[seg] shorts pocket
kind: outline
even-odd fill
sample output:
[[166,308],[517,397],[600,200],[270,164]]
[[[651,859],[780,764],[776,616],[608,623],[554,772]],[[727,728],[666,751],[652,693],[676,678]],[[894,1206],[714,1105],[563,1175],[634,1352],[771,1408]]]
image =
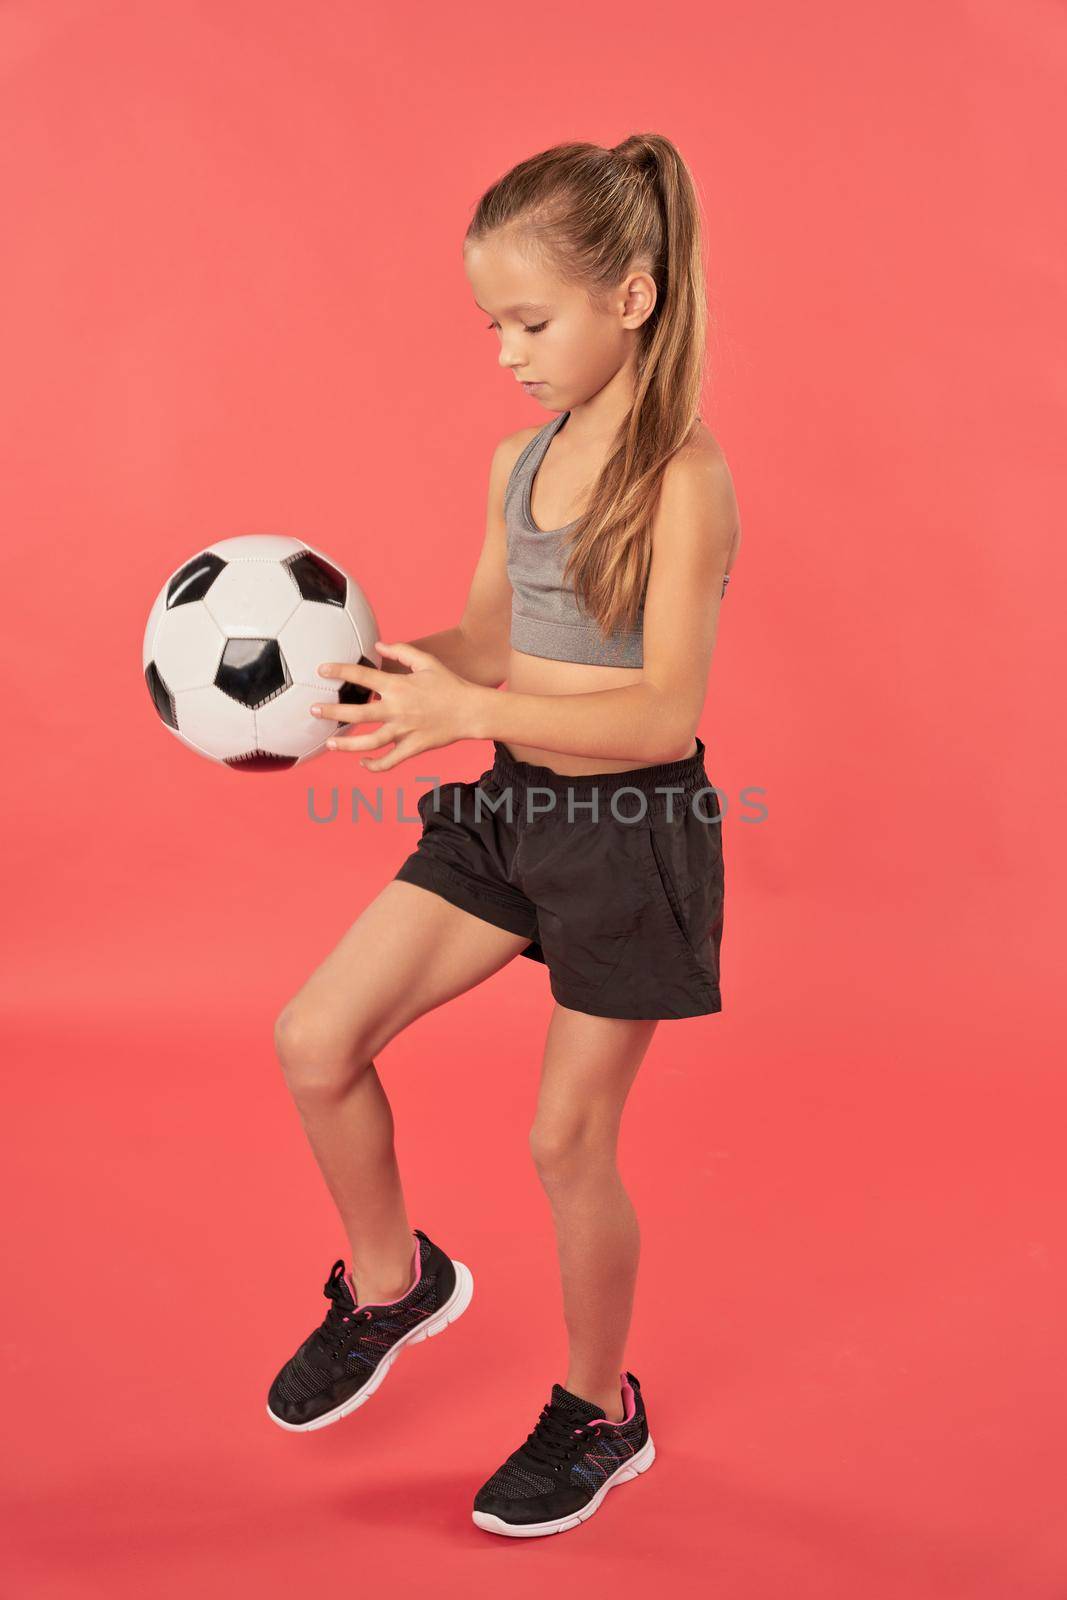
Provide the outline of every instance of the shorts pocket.
[[661,888],[666,899],[679,931],[688,943],[689,937],[685,913],[685,900],[694,887],[692,883],[683,880],[682,885],[676,885],[670,866],[665,857],[663,845],[657,838],[654,828],[650,828],[647,835]]
[[658,826],[653,819],[646,831],[654,875],[678,932],[690,949],[697,949],[707,937],[722,901],[722,866],[720,824],[703,822],[687,813],[684,819]]
[[592,998],[611,982],[634,941],[640,938],[645,910],[654,890],[641,837],[645,823],[626,824],[610,817],[574,821],[548,816],[525,829],[518,856],[517,882],[537,909],[540,938],[546,961],[562,988]]

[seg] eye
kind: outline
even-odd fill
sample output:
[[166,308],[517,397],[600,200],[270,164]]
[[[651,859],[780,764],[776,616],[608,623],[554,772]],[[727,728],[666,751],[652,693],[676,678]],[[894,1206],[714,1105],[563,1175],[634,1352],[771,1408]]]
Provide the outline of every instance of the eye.
[[[540,324],[532,327],[524,325],[524,331],[530,334],[536,334],[544,331],[548,324],[546,320]],[[485,325],[487,329],[493,329],[498,325],[494,322],[491,322]]]

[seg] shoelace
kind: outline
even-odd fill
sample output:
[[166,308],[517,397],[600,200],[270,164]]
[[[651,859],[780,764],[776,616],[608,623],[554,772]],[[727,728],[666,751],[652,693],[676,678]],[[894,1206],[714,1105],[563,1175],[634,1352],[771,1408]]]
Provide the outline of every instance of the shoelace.
[[320,1348],[335,1357],[345,1343],[362,1336],[353,1325],[358,1321],[373,1321],[371,1310],[357,1311],[352,1302],[350,1294],[344,1282],[344,1260],[336,1261],[322,1293],[332,1302],[323,1322],[315,1332]]
[[579,1454],[592,1430],[586,1425],[576,1426],[573,1415],[557,1408],[551,1401],[542,1408],[539,1420],[527,1438],[523,1451],[531,1460],[552,1468],[562,1465],[570,1458]]

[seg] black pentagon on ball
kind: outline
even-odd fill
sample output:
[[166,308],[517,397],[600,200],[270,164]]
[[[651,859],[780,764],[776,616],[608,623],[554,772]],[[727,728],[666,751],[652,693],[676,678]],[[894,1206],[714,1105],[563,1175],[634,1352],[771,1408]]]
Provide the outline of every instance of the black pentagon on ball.
[[235,700],[253,710],[267,703],[290,686],[292,682],[277,639],[227,639],[214,681],[216,687]]
[[154,662],[150,662],[145,670],[146,683],[153,702],[162,721],[176,731],[178,727],[174,700]]
[[166,604],[168,609],[178,605],[200,600],[205,596],[227,563],[215,553],[205,551],[183,566],[168,583]]
[[347,598],[347,581],[345,575],[313,551],[305,551],[300,554],[287,559],[284,564],[292,575],[302,598],[343,607]]
[[257,750],[237,756],[225,758],[225,764],[236,771],[255,772],[287,770],[296,764],[297,757],[274,754]]
[[[338,702],[346,704],[363,704],[369,701],[372,690],[363,685],[345,681],[342,685],[338,695]],[[358,664],[373,669],[374,663],[361,654]]]

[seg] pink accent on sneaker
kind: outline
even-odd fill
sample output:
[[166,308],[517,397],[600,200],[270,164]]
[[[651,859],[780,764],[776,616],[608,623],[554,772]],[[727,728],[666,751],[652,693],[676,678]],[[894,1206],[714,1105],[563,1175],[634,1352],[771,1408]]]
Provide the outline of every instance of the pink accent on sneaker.
[[[398,1297],[394,1300],[389,1302],[369,1302],[376,1306],[396,1305],[411,1294],[421,1280],[421,1242],[418,1237],[413,1235],[415,1242],[413,1261],[412,1266],[413,1280],[407,1289]],[[346,1277],[354,1303],[357,1297],[354,1282],[349,1273]],[[354,1310],[358,1312],[364,1309],[363,1305],[356,1304]]]
[[[595,1461],[604,1468],[605,1473],[611,1472],[619,1462],[619,1458],[609,1453],[603,1456],[598,1455],[595,1451],[589,1451],[585,1453],[584,1459],[588,1461]],[[626,1447],[630,1455],[636,1454],[636,1449],[629,1440],[621,1441]]]
[[636,1402],[634,1392],[624,1372],[621,1376],[621,1395],[624,1405],[624,1416],[619,1423],[606,1418],[594,1419],[585,1426],[592,1427],[604,1425],[608,1426],[621,1427],[633,1421],[636,1413]]

